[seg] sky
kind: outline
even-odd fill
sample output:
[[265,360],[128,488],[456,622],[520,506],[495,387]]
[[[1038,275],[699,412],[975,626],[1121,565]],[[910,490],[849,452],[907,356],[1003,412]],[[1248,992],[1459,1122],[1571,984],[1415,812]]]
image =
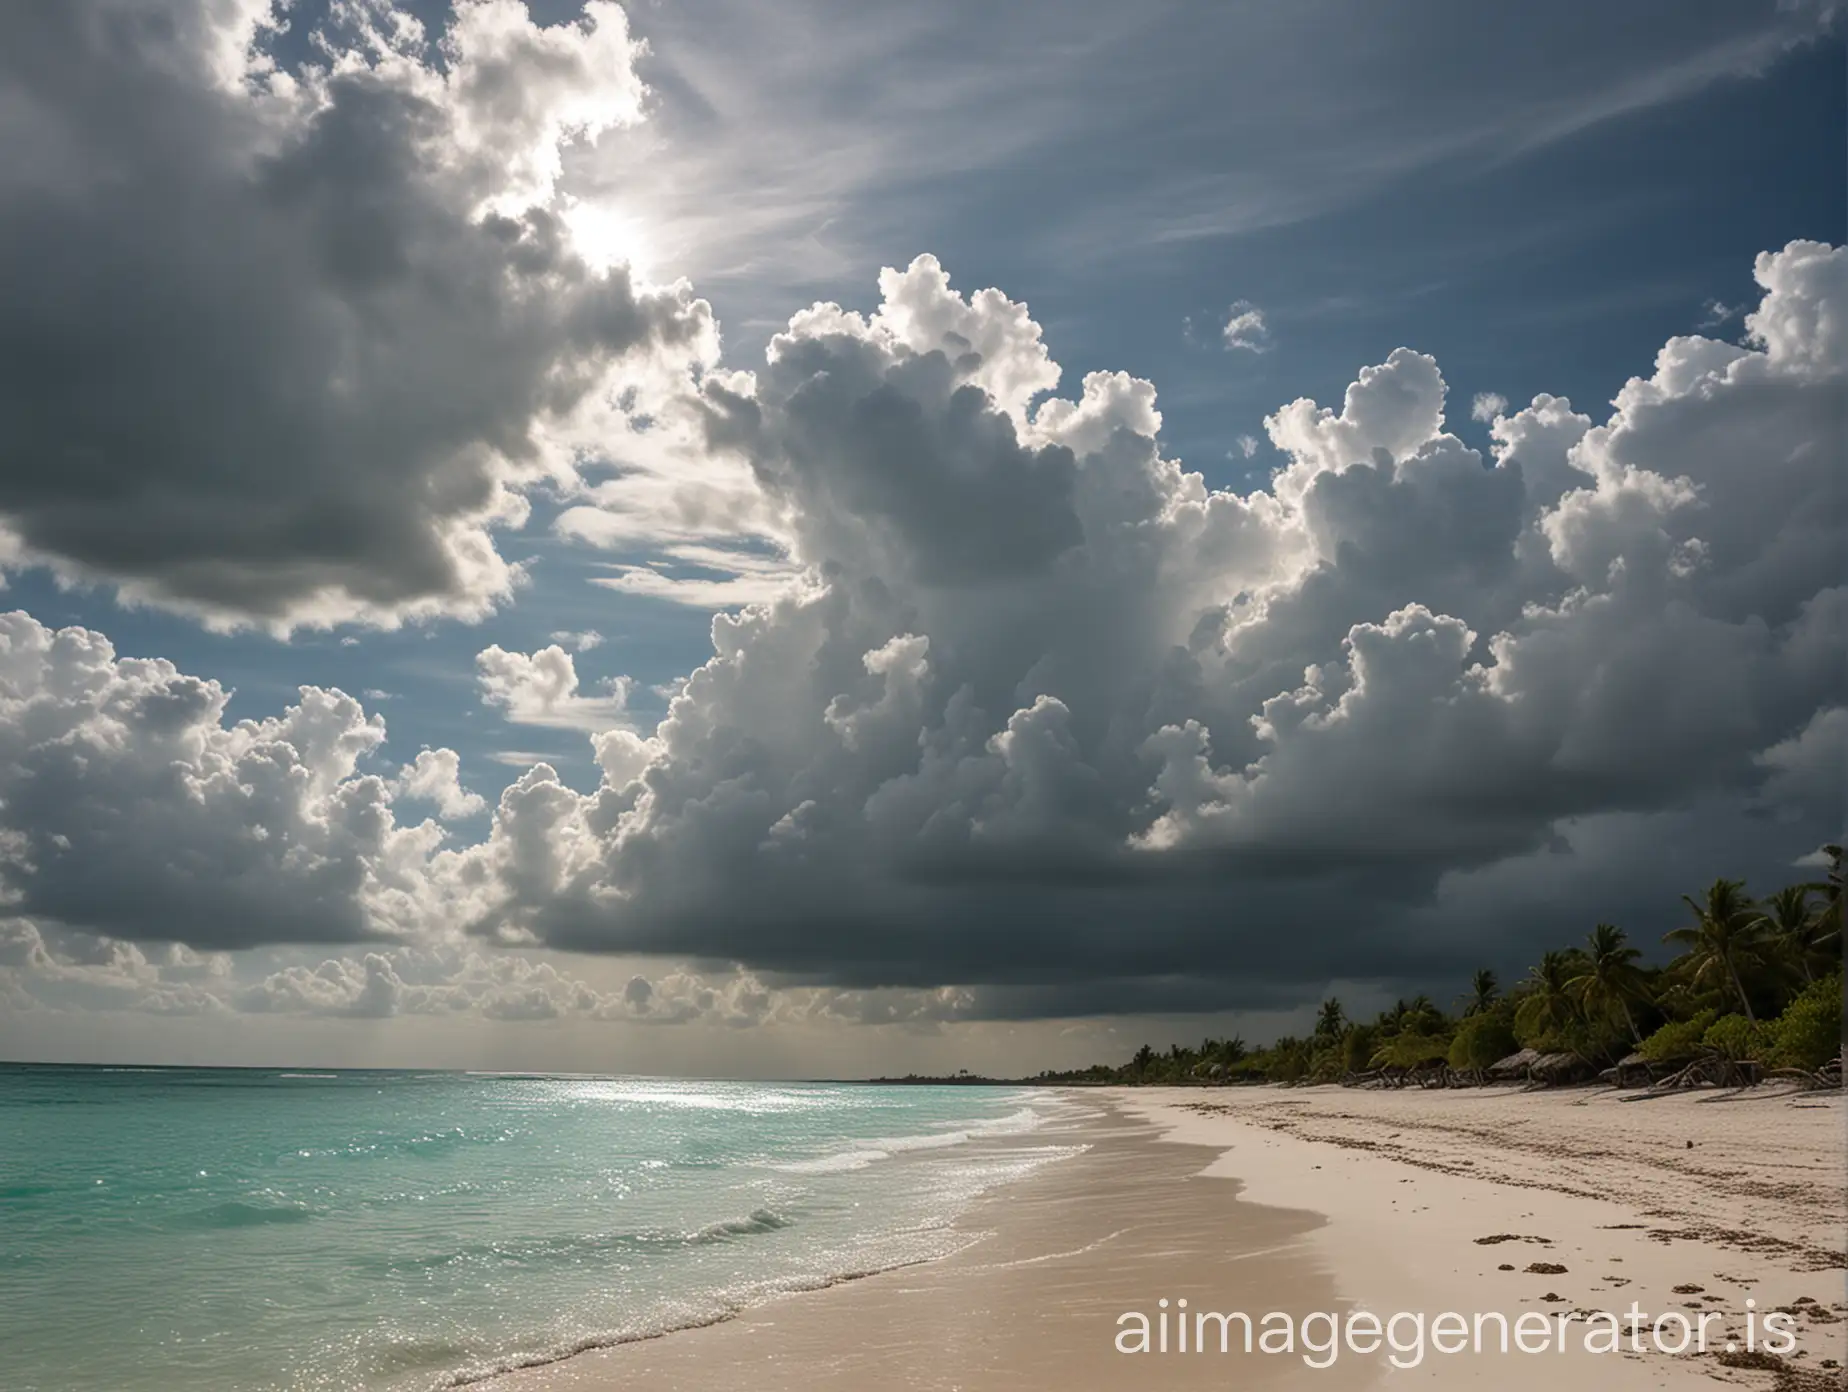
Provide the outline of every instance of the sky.
[[1272,1038],[1336,991],[1354,1014],[1421,990],[1447,1001],[1480,965],[1508,976],[1605,920],[1654,945],[1690,891],[1724,873],[1765,891],[1793,877],[1848,822],[1848,501],[1842,490],[1848,295],[1848,67],[1834,5],[1747,0],[1492,7],[1448,1],[894,6],[725,0],[79,0],[0,14],[0,1058],[533,1068],[759,1076],[1070,1067],[1209,1032]]

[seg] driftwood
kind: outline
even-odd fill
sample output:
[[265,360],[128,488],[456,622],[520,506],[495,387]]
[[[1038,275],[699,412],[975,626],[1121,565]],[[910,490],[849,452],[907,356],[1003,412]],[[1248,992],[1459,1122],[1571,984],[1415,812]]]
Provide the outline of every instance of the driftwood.
[[1734,1060],[1710,1051],[1652,1085],[1652,1090],[1663,1091],[1708,1085],[1727,1087],[1746,1087],[1774,1079],[1794,1081],[1809,1089],[1839,1089],[1842,1085],[1842,1060],[1840,1056],[1815,1070],[1792,1067],[1766,1070],[1756,1060]]
[[1709,1085],[1725,1087],[1754,1086],[1760,1079],[1760,1069],[1755,1061],[1729,1059],[1714,1052],[1694,1060],[1676,1072],[1652,1085],[1654,1089],[1663,1091]]
[[1386,1065],[1359,1075],[1350,1075],[1343,1081],[1355,1085],[1397,1090],[1414,1084],[1422,1089],[1453,1086],[1453,1073],[1445,1062],[1440,1061],[1433,1064],[1426,1064],[1408,1068],[1402,1065]]
[[[1771,1080],[1787,1080],[1815,1090],[1839,1088],[1843,1085],[1843,1062],[1840,1056],[1816,1070],[1785,1068],[1766,1070],[1755,1060],[1732,1060],[1712,1051],[1696,1057],[1668,1062],[1647,1062],[1634,1054],[1594,1075],[1618,1088],[1648,1087],[1647,1096],[1701,1086],[1744,1087]],[[1414,1085],[1422,1089],[1472,1087],[1522,1078],[1535,1088],[1581,1081],[1593,1066],[1578,1055],[1566,1053],[1545,1055],[1527,1049],[1488,1068],[1456,1069],[1443,1062],[1411,1068],[1392,1065],[1344,1074],[1339,1082],[1346,1087],[1397,1090]]]
[[1774,1069],[1765,1075],[1769,1079],[1785,1079],[1798,1082],[1808,1089],[1838,1089],[1842,1087],[1843,1077],[1843,1059],[1839,1056],[1814,1071],[1796,1067]]

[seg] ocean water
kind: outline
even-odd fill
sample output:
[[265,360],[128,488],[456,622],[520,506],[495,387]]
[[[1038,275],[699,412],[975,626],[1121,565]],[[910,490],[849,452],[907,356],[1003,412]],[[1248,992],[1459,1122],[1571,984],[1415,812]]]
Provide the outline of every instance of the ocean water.
[[0,1067],[0,1387],[10,1392],[263,1392],[464,1387],[500,1369],[553,1360],[577,1350],[711,1322],[774,1295],[946,1255],[971,1238],[950,1223],[984,1192],[1076,1152],[1058,1139],[1059,1099],[1029,1090],[743,1083],[361,1071]]

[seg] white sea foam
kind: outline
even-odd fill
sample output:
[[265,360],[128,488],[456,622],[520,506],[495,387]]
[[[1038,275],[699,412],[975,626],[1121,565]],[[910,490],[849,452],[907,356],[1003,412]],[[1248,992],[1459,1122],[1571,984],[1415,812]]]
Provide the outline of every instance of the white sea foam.
[[783,1173],[815,1175],[856,1171],[905,1153],[958,1147],[980,1139],[993,1139],[1027,1134],[1044,1125],[1048,1118],[1046,1112],[1027,1105],[999,1118],[953,1129],[876,1139],[842,1150],[809,1159],[781,1163],[772,1167]]
[[771,1167],[782,1173],[814,1175],[840,1173],[863,1169],[879,1161],[890,1158],[890,1152],[881,1148],[839,1152],[809,1160],[781,1163]]

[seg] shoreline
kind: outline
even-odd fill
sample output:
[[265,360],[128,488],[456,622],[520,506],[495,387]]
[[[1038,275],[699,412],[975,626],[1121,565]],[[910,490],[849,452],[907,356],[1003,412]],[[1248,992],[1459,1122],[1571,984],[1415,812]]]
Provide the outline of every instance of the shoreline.
[[898,1388],[953,1392],[1014,1392],[1052,1386],[1077,1392],[1134,1387],[1222,1388],[1235,1370],[1241,1387],[1314,1387],[1344,1392],[1370,1385],[1370,1372],[1353,1359],[1323,1373],[1306,1372],[1299,1360],[1233,1356],[1173,1364],[1155,1384],[1144,1361],[1114,1351],[1118,1314],[1193,1290],[1265,1310],[1346,1308],[1332,1275],[1307,1257],[1306,1236],[1323,1220],[1314,1213],[1240,1203],[1236,1187],[1205,1173],[1219,1152],[1213,1146],[1165,1143],[1156,1128],[1092,1091],[1059,1093],[1086,1106],[1086,1117],[994,1144],[998,1147],[1078,1144],[1085,1150],[986,1193],[951,1224],[971,1240],[951,1255],[820,1289],[780,1296],[705,1327],[577,1355],[546,1367],[508,1373],[479,1386],[498,1392],[589,1392],[637,1388],[705,1392],[714,1387],[749,1386],[756,1392],[843,1392]]
[[[1847,1221],[1841,1094],[1692,1095],[1630,1105],[1608,1090],[1475,1089],[1402,1095],[1344,1088],[1060,1088],[1095,1116],[994,1145],[1083,1144],[1085,1151],[990,1191],[952,1224],[971,1240],[953,1255],[773,1298],[711,1325],[593,1351],[475,1384],[499,1392],[599,1392],[622,1387],[684,1392],[741,1384],[766,1392],[899,1387],[964,1392],[1055,1387],[1100,1392],[1121,1388],[1449,1386],[1540,1390],[1578,1379],[1605,1390],[1733,1386],[1802,1391],[1839,1387],[1848,1349],[1839,1244]],[[1300,1354],[1120,1355],[1113,1346],[1119,1315],[1192,1296],[1192,1310],[1291,1313],[1502,1311],[1507,1317],[1592,1310],[1683,1311],[1739,1338],[1747,1302],[1795,1310],[1800,1353],[1780,1363],[1654,1352],[1587,1353],[1576,1343],[1542,1357],[1468,1351],[1402,1368],[1342,1350],[1327,1367],[1311,1367]]]

